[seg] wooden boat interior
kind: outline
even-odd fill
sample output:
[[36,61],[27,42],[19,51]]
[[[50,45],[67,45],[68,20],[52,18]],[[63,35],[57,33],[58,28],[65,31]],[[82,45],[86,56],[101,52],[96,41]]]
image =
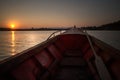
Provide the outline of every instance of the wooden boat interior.
[[[99,72],[96,67],[95,60],[95,55],[94,55],[86,35],[80,34],[62,34],[54,37],[29,49],[18,54],[12,57],[7,59],[0,62],[0,80],[102,80],[101,76],[100,76]],[[91,36],[89,36],[91,40],[93,46],[97,55],[102,59],[108,71],[111,78],[111,80],[120,80],[120,56],[119,51],[95,38]]]

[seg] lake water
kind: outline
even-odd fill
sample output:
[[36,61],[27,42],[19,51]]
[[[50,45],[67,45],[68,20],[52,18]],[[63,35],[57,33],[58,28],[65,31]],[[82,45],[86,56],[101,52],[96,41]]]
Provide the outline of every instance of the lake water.
[[120,31],[88,31],[88,33],[102,41],[106,43],[119,50],[120,50]]
[[55,31],[0,31],[0,60],[1,60],[16,54],[33,46],[44,41],[45,40],[46,40],[49,35]]
[[[31,47],[37,44],[42,42],[47,39],[50,34],[54,32],[55,31],[0,31],[0,60],[2,60],[18,53]],[[120,50],[120,39],[119,37],[120,31],[88,31],[88,33],[103,41],[108,44],[109,44],[114,47]]]

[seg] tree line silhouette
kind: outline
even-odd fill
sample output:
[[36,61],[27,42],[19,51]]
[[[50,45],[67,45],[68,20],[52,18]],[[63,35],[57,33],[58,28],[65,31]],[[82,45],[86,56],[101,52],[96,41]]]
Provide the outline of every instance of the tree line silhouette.
[[118,20],[118,21],[106,24],[99,26],[94,26],[82,27],[82,29],[93,30],[120,30],[120,20]]
[[[77,27],[81,29],[92,30],[120,30],[120,20],[115,22],[114,22],[107,24],[106,24],[99,26],[95,26],[81,27]],[[65,30],[70,28],[71,27],[62,28],[64,27],[59,28],[55,27],[57,28],[33,28],[33,27],[28,29],[24,28],[25,29],[14,29],[8,28],[0,27],[0,31],[14,31],[12,30],[17,31],[37,31],[42,30],[40,31],[47,30]]]

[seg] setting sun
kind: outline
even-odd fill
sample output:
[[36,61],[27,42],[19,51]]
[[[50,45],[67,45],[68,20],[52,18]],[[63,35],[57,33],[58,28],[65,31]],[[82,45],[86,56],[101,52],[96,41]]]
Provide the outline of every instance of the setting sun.
[[15,26],[14,24],[11,24],[11,25],[12,30]]

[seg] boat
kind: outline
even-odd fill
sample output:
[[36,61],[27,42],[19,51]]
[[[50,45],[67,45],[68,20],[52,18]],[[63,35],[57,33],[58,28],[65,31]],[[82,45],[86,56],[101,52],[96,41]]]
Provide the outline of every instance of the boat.
[[74,27],[68,30],[57,32],[54,33],[48,37],[48,39],[41,43],[18,54],[15,55],[0,62],[0,80],[120,80],[120,51],[103,42],[88,34],[87,31],[82,30]]

